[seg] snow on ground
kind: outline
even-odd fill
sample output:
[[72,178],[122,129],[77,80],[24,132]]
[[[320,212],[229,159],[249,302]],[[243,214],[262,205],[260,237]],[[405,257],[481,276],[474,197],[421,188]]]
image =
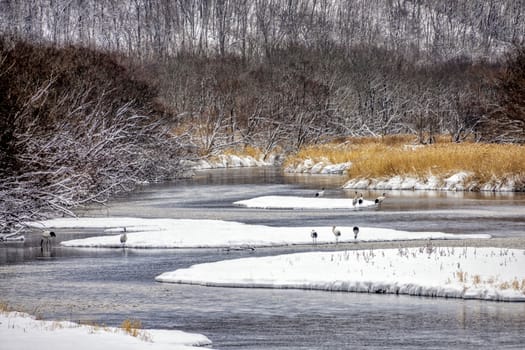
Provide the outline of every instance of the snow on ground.
[[197,346],[206,346],[211,345],[211,341],[204,335],[174,330],[138,330],[138,336],[133,336],[119,328],[85,325],[64,321],[40,321],[27,314],[18,312],[0,312],[0,328],[1,350],[41,349],[68,350],[73,349],[78,350],[108,349],[117,350],[149,349],[156,350],[184,350],[197,349]]
[[525,250],[493,248],[453,248],[433,247],[429,246],[418,248],[410,248],[299,253],[267,257],[237,259],[196,265],[189,268],[164,273],[156,277],[156,281],[227,287],[289,288],[299,289],[354,292],[405,294],[423,296],[443,297],[505,301],[525,301]]
[[470,180],[471,173],[466,172],[459,172],[446,178],[442,179],[430,174],[426,179],[419,179],[408,176],[396,176],[386,179],[367,179],[357,178],[347,181],[343,187],[347,189],[365,189],[388,190],[426,190],[449,191],[473,191],[506,192],[511,192],[516,190],[518,181],[508,180],[499,180],[495,179],[491,182],[481,184],[475,181]]
[[238,201],[233,203],[234,205],[252,208],[273,209],[357,209],[361,209],[377,207],[374,201],[364,199],[361,204],[353,205],[353,198],[332,198],[314,197],[286,196],[263,196],[250,199]]
[[352,163],[348,162],[335,164],[332,163],[327,159],[317,162],[315,162],[311,159],[307,159],[295,166],[289,166],[284,169],[285,173],[298,173],[321,174],[343,174],[351,167]]
[[[212,220],[166,219],[148,219],[117,217],[109,218],[65,218],[48,220],[40,223],[31,223],[32,226],[49,229],[60,228],[100,228],[101,232],[107,232],[102,236],[60,242],[63,246],[77,247],[101,247],[118,248],[122,247],[119,234],[115,235],[115,228],[120,229],[126,227],[127,235],[126,248],[200,248],[281,246],[300,244],[312,244],[312,240],[310,235],[312,228],[318,232],[317,244],[336,243],[330,226],[304,227],[278,227],[246,224],[232,221]],[[338,227],[342,234],[339,238],[339,242],[355,242],[410,240],[425,239],[489,239],[490,235],[476,234],[463,235],[438,232],[409,232],[382,228],[360,227],[357,240],[354,239],[353,227],[345,226]]]
[[251,156],[225,155],[218,155],[215,159],[202,159],[197,161],[185,160],[182,163],[183,166],[196,170],[223,168],[255,167],[266,166],[270,166],[275,165],[278,156],[274,155],[269,155],[266,160],[262,158],[257,159]]
[[[394,176],[390,178],[378,179],[352,178],[343,187],[349,189],[399,190],[427,190],[450,191],[469,191],[512,192],[518,190],[523,186],[523,181],[519,177],[504,179],[493,179],[489,182],[485,183],[481,183],[471,180],[471,173],[464,171],[460,171],[445,178],[440,178],[430,173],[426,179],[420,179],[409,176]],[[332,164],[326,159],[315,163],[312,159],[306,159],[295,166],[289,166],[283,170],[287,173],[331,174],[343,174],[353,166],[351,162]]]
[[21,242],[25,241],[25,236],[21,235],[17,232],[13,233],[7,234],[0,234],[0,242]]

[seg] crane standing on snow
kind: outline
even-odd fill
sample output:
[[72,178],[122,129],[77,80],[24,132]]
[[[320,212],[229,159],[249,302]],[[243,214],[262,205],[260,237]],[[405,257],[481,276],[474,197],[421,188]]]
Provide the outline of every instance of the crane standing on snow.
[[358,195],[357,191],[355,191],[355,195],[352,201],[352,205],[355,207],[357,205],[358,199]]
[[318,233],[313,229],[312,228],[311,234],[310,234],[313,241],[313,244],[316,245],[317,241]]
[[337,244],[338,244],[338,240],[341,235],[341,231],[340,230],[336,228],[335,224],[332,229],[332,231],[335,237],[336,243]]
[[375,199],[375,205],[376,203],[379,207],[383,201],[384,201],[386,197],[386,193],[383,193],[383,194]]

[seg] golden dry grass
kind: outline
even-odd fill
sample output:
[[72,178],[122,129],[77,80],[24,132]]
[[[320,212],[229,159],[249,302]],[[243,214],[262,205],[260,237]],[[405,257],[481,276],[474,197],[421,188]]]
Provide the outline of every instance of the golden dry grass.
[[133,320],[127,319],[122,322],[121,327],[125,332],[135,337],[137,337],[140,335],[140,331],[142,327],[141,321],[139,320]]
[[120,328],[126,333],[134,337],[136,337],[143,341],[150,342],[152,341],[151,336],[147,331],[143,330],[142,329],[142,324],[140,320],[127,319],[122,322],[122,323]]
[[467,278],[467,273],[462,271],[458,271],[454,273],[458,281],[462,283],[466,282]]
[[0,302],[0,312],[8,312],[12,311],[12,310],[9,305],[5,302]]
[[399,136],[380,139],[367,138],[346,140],[346,142],[307,146],[288,159],[285,165],[294,165],[305,159],[311,159],[315,162],[326,160],[332,163],[352,162],[352,166],[348,173],[351,178],[384,178],[398,175],[405,176],[412,176],[424,179],[431,175],[441,177],[464,171],[472,173],[472,180],[483,183],[510,178],[525,179],[525,147],[520,145],[503,144],[461,143],[446,142],[442,139],[431,145],[412,145],[413,138]]
[[246,156],[250,156],[256,159],[259,159],[262,155],[262,153],[260,149],[255,147],[249,145],[239,149],[235,149],[231,148],[224,151],[223,154],[227,155]]

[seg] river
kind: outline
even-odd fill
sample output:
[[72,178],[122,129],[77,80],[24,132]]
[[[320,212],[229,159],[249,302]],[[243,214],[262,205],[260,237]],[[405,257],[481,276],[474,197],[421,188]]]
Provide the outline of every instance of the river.
[[[313,247],[288,247],[226,252],[220,249],[176,249],[154,250],[132,249],[84,249],[55,246],[48,252],[41,252],[37,232],[27,232],[25,244],[0,243],[0,301],[47,319],[62,319],[118,326],[125,319],[139,319],[144,328],[178,329],[205,334],[212,340],[216,349],[421,349],[477,349],[482,348],[523,349],[525,323],[525,303],[511,303],[401,296],[292,290],[238,289],[155,283],[154,278],[158,274],[199,263],[249,256],[260,256],[309,250]],[[130,216],[234,220],[248,223],[285,226],[332,225],[355,225],[385,227],[413,231],[441,231],[455,233],[488,233],[496,237],[525,237],[525,196],[519,193],[493,194],[438,192],[388,192],[388,197],[379,210],[350,212],[342,210],[260,210],[234,207],[232,201],[273,194],[310,196],[321,187],[326,187],[326,197],[351,197],[355,191],[342,190],[343,176],[284,176],[274,168],[258,169],[218,170],[203,172],[192,178],[171,183],[147,186],[113,201],[103,208],[96,207],[77,212],[81,216]],[[99,234],[95,230],[57,230],[58,241]],[[365,198],[372,198],[379,193],[364,191]]]

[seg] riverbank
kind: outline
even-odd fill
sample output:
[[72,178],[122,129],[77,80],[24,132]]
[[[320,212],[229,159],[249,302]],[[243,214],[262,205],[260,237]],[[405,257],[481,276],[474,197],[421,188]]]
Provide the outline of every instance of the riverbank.
[[329,174],[335,168],[339,174],[347,173],[349,180],[343,187],[358,189],[393,190],[428,190],[514,192],[525,191],[525,165],[522,161],[525,157],[525,148],[521,145],[495,144],[487,144],[467,142],[463,143],[455,143],[443,141],[429,145],[414,144],[410,142],[410,136],[403,137],[365,138],[351,138],[343,142],[306,146],[293,155],[289,156],[284,163],[284,171],[290,173]]

